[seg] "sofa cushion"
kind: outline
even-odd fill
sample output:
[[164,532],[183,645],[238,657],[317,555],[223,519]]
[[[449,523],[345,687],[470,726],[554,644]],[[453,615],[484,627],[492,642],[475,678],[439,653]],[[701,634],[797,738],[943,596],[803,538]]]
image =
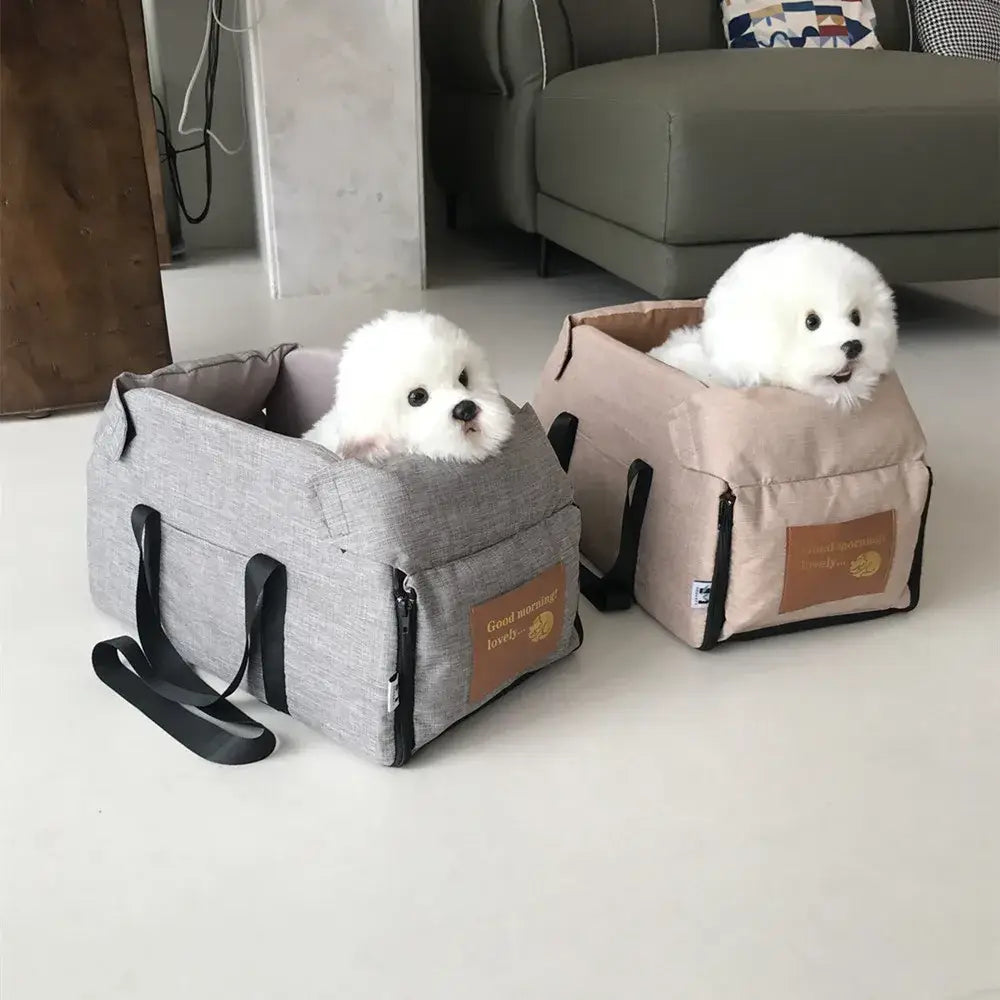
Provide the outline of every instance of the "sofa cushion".
[[559,77],[540,95],[536,119],[536,166],[540,192],[652,238],[676,245],[766,239],[798,230],[837,235],[977,229],[1000,226],[1000,192],[996,183],[1000,138],[997,66],[913,52],[791,50],[678,52],[583,68]]

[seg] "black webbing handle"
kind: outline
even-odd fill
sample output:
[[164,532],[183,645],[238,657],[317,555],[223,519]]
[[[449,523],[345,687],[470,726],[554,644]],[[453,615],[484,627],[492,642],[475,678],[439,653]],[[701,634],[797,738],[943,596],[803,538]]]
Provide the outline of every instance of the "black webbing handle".
[[618,554],[613,564],[603,577],[599,577],[584,565],[580,567],[580,586],[582,594],[601,612],[627,610],[634,602],[634,588],[637,560],[641,531],[653,476],[653,469],[641,459],[635,459],[628,469],[626,492],[623,508]]
[[576,416],[568,412],[561,412],[553,421],[549,429],[547,437],[564,472],[568,473],[577,433],[579,420]]
[[[612,567],[601,577],[582,564],[580,568],[580,591],[598,610],[604,612],[627,610],[634,602],[634,585],[640,537],[653,477],[653,468],[641,459],[634,459],[628,470],[618,552]],[[578,430],[578,417],[564,411],[556,417],[548,431],[548,438],[564,471],[568,471]]]
[[[245,600],[245,647],[236,675],[221,694],[205,683],[177,651],[163,630],[159,604],[160,514],[146,505],[136,505],[130,520],[140,555],[136,593],[136,618],[139,643],[125,635],[99,642],[92,651],[92,665],[98,678],[181,744],[208,761],[225,764],[250,763],[267,757],[277,745],[273,733],[227,701],[239,686],[252,660],[261,662],[266,699],[274,707],[287,712],[284,673],[283,633],[286,597],[286,575],[284,565],[263,554],[254,555],[247,563],[244,578]],[[231,730],[231,726],[242,727],[247,733]]]

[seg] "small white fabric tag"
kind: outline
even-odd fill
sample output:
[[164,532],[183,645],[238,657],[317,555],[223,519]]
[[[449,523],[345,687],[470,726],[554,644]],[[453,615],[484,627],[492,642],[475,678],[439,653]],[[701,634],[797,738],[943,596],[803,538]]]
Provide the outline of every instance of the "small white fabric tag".
[[387,710],[391,715],[399,705],[399,695],[398,674],[393,674],[388,683],[387,688]]
[[695,609],[703,608],[707,607],[710,601],[712,584],[711,581],[705,581],[693,580],[691,587],[691,607]]

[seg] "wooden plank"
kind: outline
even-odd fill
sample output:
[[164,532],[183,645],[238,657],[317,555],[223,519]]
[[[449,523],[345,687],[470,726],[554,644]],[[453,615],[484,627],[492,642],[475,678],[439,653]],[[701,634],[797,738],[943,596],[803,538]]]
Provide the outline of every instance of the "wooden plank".
[[128,49],[141,134],[146,174],[148,180],[159,262],[161,266],[168,266],[172,263],[171,243],[167,223],[159,149],[157,141],[156,124],[150,81],[147,46],[144,21],[140,0],[118,0]]
[[149,191],[127,45],[117,0],[35,0],[31,2],[0,3],[0,268],[0,413],[28,412],[98,403],[106,399],[111,379],[121,370],[146,371],[169,362],[170,357]]

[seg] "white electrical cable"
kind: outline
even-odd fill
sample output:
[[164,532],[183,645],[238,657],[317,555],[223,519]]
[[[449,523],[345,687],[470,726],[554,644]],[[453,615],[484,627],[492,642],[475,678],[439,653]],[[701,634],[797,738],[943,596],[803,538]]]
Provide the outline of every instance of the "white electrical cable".
[[[249,133],[246,99],[246,85],[244,77],[243,61],[241,48],[242,44],[238,37],[243,31],[230,33],[237,65],[237,77],[240,95],[242,127],[242,138],[238,147],[234,149],[230,155],[240,152],[247,144]],[[213,134],[213,138],[221,148],[221,143]],[[214,12],[214,4],[210,4],[210,9]]]
[[[259,11],[256,19],[253,24],[241,28],[227,25],[222,22],[215,10],[214,6],[210,5],[213,17],[216,23],[221,29],[234,34],[243,34],[251,32],[258,27],[263,18],[263,12]],[[255,0],[247,0],[247,6],[255,5]]]
[[[245,86],[243,76],[243,65],[239,42],[236,36],[256,28],[260,21],[260,17],[250,26],[239,29],[224,25],[219,19],[215,7],[216,0],[208,0],[205,32],[202,47],[194,71],[186,89],[177,128],[178,135],[195,135],[203,132],[212,139],[223,153],[230,156],[238,154],[246,145],[248,137],[248,128]],[[229,149],[211,129],[185,127],[189,110],[190,98],[207,56],[213,20],[222,28],[229,32],[233,42],[238,71],[243,131],[243,136],[238,146]]]

